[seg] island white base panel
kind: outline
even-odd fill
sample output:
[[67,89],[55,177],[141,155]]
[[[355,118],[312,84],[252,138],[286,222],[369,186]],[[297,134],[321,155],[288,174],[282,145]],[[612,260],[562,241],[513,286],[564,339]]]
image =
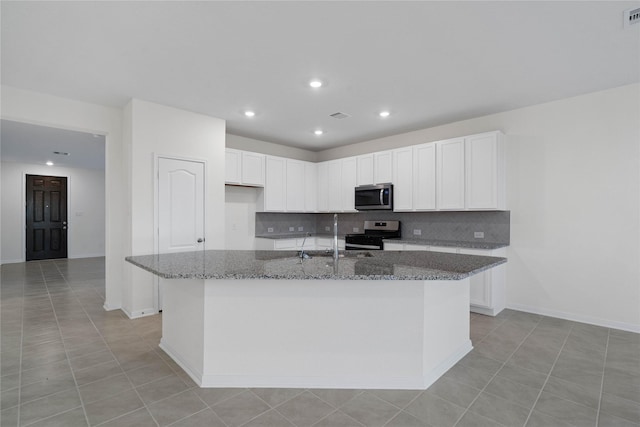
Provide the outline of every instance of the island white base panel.
[[164,281],[163,335],[160,345],[201,387],[345,388],[376,389],[426,389],[472,349],[469,333],[469,279],[454,281],[263,280],[220,280],[172,279]]

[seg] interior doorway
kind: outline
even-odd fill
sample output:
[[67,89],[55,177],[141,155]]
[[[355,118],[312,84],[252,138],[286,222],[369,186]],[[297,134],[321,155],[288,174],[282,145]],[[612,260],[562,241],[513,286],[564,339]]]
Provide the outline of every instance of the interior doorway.
[[67,258],[67,177],[33,175],[26,175],[26,261],[52,259]]

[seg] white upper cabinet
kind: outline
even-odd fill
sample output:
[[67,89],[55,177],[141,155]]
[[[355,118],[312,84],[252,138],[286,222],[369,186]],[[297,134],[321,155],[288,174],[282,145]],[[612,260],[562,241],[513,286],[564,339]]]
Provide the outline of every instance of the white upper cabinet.
[[355,212],[355,190],[357,178],[356,167],[357,169],[357,162],[355,157],[346,158],[341,160],[341,179],[340,188],[342,193],[340,210],[347,212]]
[[304,162],[296,160],[288,159],[286,161],[286,210],[293,212],[305,212],[305,167]]
[[318,194],[316,190],[318,181],[318,166],[316,163],[308,162],[304,162],[304,210],[307,212],[316,212],[318,209]]
[[286,159],[272,156],[266,156],[265,173],[265,186],[263,195],[264,201],[264,211],[285,211],[286,207]]
[[394,185],[394,211],[467,210],[506,210],[505,189],[505,148],[504,135],[498,131],[428,143],[352,157],[316,163],[227,149],[225,183],[238,185],[265,186],[262,206],[265,211],[296,212],[355,212],[354,201],[354,190],[356,186],[389,183]]
[[225,153],[225,183],[229,184],[251,186],[264,186],[265,178],[264,172],[265,168],[265,155],[256,153],[226,148]]
[[265,178],[265,155],[256,153],[243,151],[242,154],[242,169],[241,174],[242,180],[242,184],[247,185],[260,186],[264,186]]
[[413,170],[413,147],[407,147],[393,151],[393,162],[392,166],[393,174],[393,180],[392,178],[394,197],[394,211],[411,211],[414,207],[413,197],[414,191],[414,173],[418,171]]
[[365,154],[367,155],[356,156],[357,164],[357,186],[370,185],[374,184],[374,154]]
[[329,162],[322,162],[317,164],[317,182],[316,186],[317,200],[317,212],[329,212],[329,191],[330,193],[328,182],[329,184]]
[[374,184],[386,183],[390,183],[393,179],[393,150],[378,152],[374,153]]
[[328,162],[328,179],[325,185],[328,185],[328,210],[332,212],[338,212],[342,210],[342,202],[343,196],[341,175],[342,169],[342,160],[334,160]]
[[466,191],[466,208],[470,210],[502,210],[506,208],[505,197],[505,159],[503,135],[499,132],[491,132],[482,134],[470,136],[465,139]]
[[241,180],[241,152],[237,150],[229,149],[225,149],[225,183],[234,184],[240,184]]
[[418,145],[413,147],[413,205],[414,210],[436,210],[436,145],[432,143]]
[[435,142],[437,160],[436,164],[437,178],[437,208],[440,210],[465,210],[465,138],[456,138],[449,140]]

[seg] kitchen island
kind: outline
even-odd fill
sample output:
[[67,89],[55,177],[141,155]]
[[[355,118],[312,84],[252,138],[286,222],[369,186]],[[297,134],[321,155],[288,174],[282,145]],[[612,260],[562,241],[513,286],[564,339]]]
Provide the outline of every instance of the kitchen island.
[[469,333],[469,277],[507,261],[503,258],[416,251],[344,251],[336,264],[329,253],[310,251],[310,258],[301,258],[293,251],[230,251],[218,250],[128,257],[127,261],[159,276],[164,293],[163,328],[160,346],[202,387],[362,388],[425,389],[472,349]]

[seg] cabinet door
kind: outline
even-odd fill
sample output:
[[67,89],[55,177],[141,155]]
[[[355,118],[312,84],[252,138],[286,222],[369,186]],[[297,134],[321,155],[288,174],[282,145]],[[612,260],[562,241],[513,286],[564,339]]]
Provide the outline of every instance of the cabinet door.
[[497,132],[489,133],[471,136],[465,139],[466,175],[466,209],[501,209],[503,194],[501,186],[503,179],[501,175],[502,169],[501,141]]
[[393,156],[392,151],[374,152],[374,184],[384,183],[388,183],[392,182],[393,178],[393,169],[392,165],[393,161]]
[[453,140],[440,141],[436,143],[437,167],[437,208],[441,210],[463,210],[465,207],[465,171],[464,138],[451,139]]
[[317,191],[317,211],[322,212],[329,212],[329,168],[328,162],[322,162],[317,164],[317,183],[316,187]]
[[264,175],[265,155],[251,152],[242,152],[242,166],[241,170],[242,184],[256,186],[264,186],[265,175]]
[[[330,212],[338,212],[342,210],[342,200],[343,194],[341,178],[341,160],[336,160],[328,162],[328,178],[324,185],[328,185],[328,190],[329,194],[328,199],[328,207]],[[322,183],[318,184],[322,186]]]
[[413,158],[414,162],[413,175],[414,182],[413,185],[413,206],[414,210],[436,210],[436,145],[433,143],[419,145],[413,148]]
[[286,180],[286,159],[277,157],[267,156],[265,160],[265,177],[264,200],[264,207],[265,211],[285,211],[286,205],[285,201],[286,193],[285,178]]
[[405,245],[401,243],[383,242],[383,248],[384,250],[397,251],[401,251],[405,249]]
[[357,178],[356,168],[357,168],[356,158],[354,157],[343,159],[341,163],[341,179],[342,199],[341,210],[355,212],[355,190]]
[[413,183],[414,179],[413,174],[413,149],[410,147],[406,148],[400,149],[393,151],[393,171],[394,197],[393,201],[394,205],[394,211],[409,211],[413,209]]
[[304,183],[305,173],[304,164],[302,161],[287,159],[286,162],[286,194],[285,198],[286,202],[286,210],[289,211],[302,212],[305,208],[305,181]]
[[430,246],[428,250],[437,252],[452,253],[457,253],[459,252],[458,248],[454,247],[442,246]]
[[[470,301],[471,305],[489,308],[492,306],[491,295],[492,297],[490,270],[488,270],[474,275],[470,277]],[[486,256],[491,256],[491,251],[483,250],[460,248],[460,254]]]
[[316,190],[317,186],[318,179],[318,169],[316,164],[311,162],[304,162],[304,170],[305,174],[304,179],[304,210],[307,212],[313,212],[317,211],[317,203],[318,195]]
[[420,251],[427,251],[430,249],[429,246],[424,245],[412,244],[405,244],[405,250]]
[[234,184],[241,184],[241,152],[237,150],[231,149],[225,149],[225,183]]
[[372,185],[374,182],[374,163],[373,154],[366,154],[368,155],[357,156],[357,186],[366,185]]

